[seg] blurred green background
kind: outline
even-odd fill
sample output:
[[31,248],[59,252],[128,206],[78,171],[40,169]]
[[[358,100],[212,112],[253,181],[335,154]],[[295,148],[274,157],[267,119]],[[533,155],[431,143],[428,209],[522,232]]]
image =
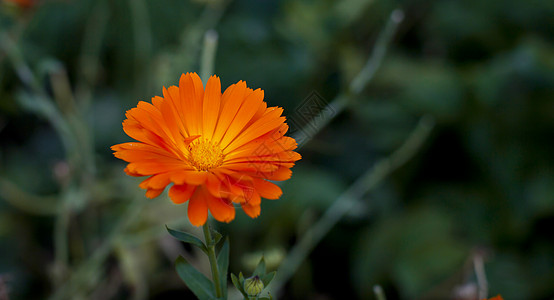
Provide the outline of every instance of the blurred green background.
[[161,93],[162,87],[177,84],[181,72],[199,71],[204,32],[213,28],[219,36],[214,72],[221,77],[223,87],[244,79],[250,88],[263,88],[269,105],[284,107],[287,117],[298,115],[298,108],[314,90],[327,104],[344,91],[366,63],[393,9],[403,9],[404,17],[375,76],[358,95],[351,95],[344,110],[336,110],[334,119],[298,151],[304,156],[293,170],[293,178],[281,185],[285,193],[279,201],[263,201],[261,217],[252,220],[239,211],[234,222],[216,226],[231,238],[231,271],[249,274],[263,252],[273,268],[343,191],[380,159],[389,155],[404,142],[422,115],[433,116],[436,125],[416,155],[374,189],[326,235],[279,294],[282,299],[374,299],[373,285],[382,284],[388,299],[474,299],[477,279],[473,266],[483,258],[490,296],[500,293],[507,299],[552,299],[554,295],[554,83],[554,0],[509,1],[347,0],[337,1],[187,0],[35,0],[30,7],[21,7],[11,1],[1,0],[0,13],[0,299],[45,299],[51,296],[70,299],[185,299],[192,296],[173,269],[173,260],[180,254],[190,258],[200,270],[209,271],[206,259],[168,236],[164,224],[200,235],[186,220],[186,206],[174,206],[165,194],[154,200],[146,200],[135,179],[123,175],[124,163],[114,158],[108,146],[130,140],[120,128],[126,110]]

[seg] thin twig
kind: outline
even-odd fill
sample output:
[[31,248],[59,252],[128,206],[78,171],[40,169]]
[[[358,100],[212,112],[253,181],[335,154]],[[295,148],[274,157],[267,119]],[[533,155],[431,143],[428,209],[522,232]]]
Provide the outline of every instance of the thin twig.
[[302,147],[310,140],[336,116],[345,109],[352,97],[361,93],[363,89],[373,78],[385,56],[385,55],[398,26],[402,21],[404,17],[402,10],[398,9],[392,12],[385,27],[381,33],[380,33],[372,52],[365,66],[352,81],[347,90],[337,95],[335,99],[331,101],[328,105],[334,113],[330,114],[326,113],[330,109],[323,109],[320,114],[312,119],[306,127],[309,128],[310,136],[303,136],[305,131],[301,129],[297,134],[293,136],[298,142],[298,148]]
[[107,28],[110,15],[110,10],[106,0],[100,0],[94,2],[93,6],[86,24],[82,41],[78,67],[79,67],[78,78],[76,88],[76,97],[79,101],[80,107],[82,112],[88,111],[91,103],[93,85],[95,81],[101,64],[99,59],[102,46],[102,41]]
[[4,178],[0,178],[0,197],[13,206],[28,213],[39,215],[53,215],[57,212],[58,206],[58,202],[56,197],[46,196],[39,196],[25,191],[12,182]]
[[134,201],[129,203],[126,211],[119,221],[114,227],[109,235],[98,249],[97,248],[89,258],[75,269],[67,280],[49,299],[53,300],[58,299],[67,299],[70,295],[74,295],[80,288],[87,289],[96,280],[95,275],[98,275],[98,269],[102,267],[103,263],[110,253],[121,235],[131,224],[137,220],[137,217],[144,206],[145,201],[138,202]]
[[373,288],[373,290],[377,300],[386,300],[386,297],[384,292],[381,286],[379,285],[375,285]]
[[473,263],[479,289],[479,299],[483,299],[487,298],[488,292],[488,284],[485,271],[483,257],[482,253],[476,253],[473,257]]
[[353,208],[367,192],[373,189],[381,183],[384,179],[414,156],[421,147],[431,131],[434,125],[433,119],[429,116],[422,117],[417,126],[411,134],[399,148],[387,158],[380,160],[370,169],[357,180],[344,192],[339,197],[325,212],[323,216],[308,230],[296,245],[292,248],[287,256],[283,261],[277,273],[277,277],[271,284],[273,292],[277,294],[283,286],[292,276],[308,255],[330,230],[339,222],[341,218]]
[[[149,78],[144,71],[143,66],[147,63],[152,51],[152,41],[151,24],[148,12],[147,3],[143,0],[128,0],[131,12],[134,44],[134,70],[135,82],[145,82],[144,86],[150,88]],[[135,85],[136,91],[142,93],[140,89],[141,85]]]
[[201,56],[200,72],[200,76],[203,82],[207,82],[208,78],[213,74],[216,54],[218,42],[218,34],[215,30],[211,29],[205,32],[204,39],[204,45]]

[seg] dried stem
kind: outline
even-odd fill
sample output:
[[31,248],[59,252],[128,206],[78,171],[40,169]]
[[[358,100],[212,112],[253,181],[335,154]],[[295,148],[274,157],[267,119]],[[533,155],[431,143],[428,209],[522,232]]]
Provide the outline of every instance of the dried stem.
[[308,255],[330,230],[339,222],[341,218],[353,208],[367,192],[373,189],[377,186],[389,175],[405,163],[416,154],[426,140],[434,125],[433,119],[428,116],[424,116],[419,122],[417,126],[411,134],[399,148],[388,157],[379,161],[370,169],[357,180],[327,209],[322,217],[309,229],[284,259],[277,273],[277,278],[271,283],[273,292],[277,294],[283,286],[292,276]]

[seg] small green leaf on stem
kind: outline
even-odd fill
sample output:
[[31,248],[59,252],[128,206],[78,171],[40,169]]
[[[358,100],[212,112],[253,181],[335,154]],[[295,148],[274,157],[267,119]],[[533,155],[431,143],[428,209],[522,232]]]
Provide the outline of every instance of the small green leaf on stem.
[[197,270],[191,265],[180,255],[175,262],[176,271],[180,277],[185,283],[188,287],[200,300],[209,299],[214,299],[215,295],[213,290],[213,286],[212,282],[201,273]]
[[253,274],[253,276],[257,276],[262,277],[265,275],[266,269],[265,261],[263,255],[255,270]]
[[212,237],[213,241],[213,245],[217,245],[221,239],[222,237],[222,235],[218,232],[212,228],[211,229]]
[[265,286],[268,286],[271,281],[275,276],[276,275],[276,271],[273,271],[273,272],[266,274],[262,277],[261,278],[261,279]]
[[244,281],[245,280],[243,275],[241,271],[239,274],[239,282],[241,286],[243,285]]
[[[243,288],[242,283],[238,277],[232,273],[231,274],[231,279],[234,285],[245,298],[248,299],[248,295],[245,292]],[[241,272],[241,274],[239,276],[243,274]],[[243,280],[245,279],[243,278],[242,278]]]
[[167,231],[174,237],[179,240],[186,243],[191,244],[198,247],[205,253],[207,253],[207,249],[206,246],[201,240],[194,236],[188,233],[171,229],[170,228],[166,226]]
[[228,296],[227,295],[227,275],[229,263],[229,240],[227,237],[220,251],[219,252],[217,259],[217,263],[219,271],[221,289],[224,297]]

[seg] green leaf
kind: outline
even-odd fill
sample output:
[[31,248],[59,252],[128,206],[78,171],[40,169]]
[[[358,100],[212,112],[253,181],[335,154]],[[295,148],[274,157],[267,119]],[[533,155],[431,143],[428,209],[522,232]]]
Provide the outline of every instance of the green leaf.
[[264,276],[266,271],[266,267],[264,258],[262,255],[262,257],[252,276],[259,276],[260,278]]
[[207,299],[206,300],[215,298],[215,294],[213,290],[213,283],[201,273],[197,270],[191,265],[181,256],[176,259],[175,264],[176,270],[178,274],[192,292],[201,300]]
[[239,272],[239,282],[242,287],[244,284],[245,279],[242,273],[243,272]]
[[262,281],[265,287],[267,287],[272,280],[276,274],[276,271],[273,271],[273,272],[266,274],[262,277],[261,278]]
[[217,245],[218,244],[222,237],[222,235],[217,231],[212,229],[212,233],[213,245]]
[[220,251],[219,252],[217,259],[217,263],[219,271],[219,273],[221,288],[226,299],[227,293],[227,277],[229,262],[229,240],[227,237]]
[[271,293],[268,292],[268,296],[266,297],[261,297],[257,299],[259,300],[273,300],[273,298],[271,294]]
[[237,276],[232,273],[231,274],[231,278],[232,282],[237,289],[245,298],[246,299],[248,299],[248,295],[245,292],[241,283],[240,282],[239,278],[237,278]]
[[166,225],[166,228],[169,233],[174,237],[179,240],[186,243],[191,244],[198,247],[204,252],[207,254],[207,249],[205,245],[201,240],[194,236],[188,233],[171,229]]

